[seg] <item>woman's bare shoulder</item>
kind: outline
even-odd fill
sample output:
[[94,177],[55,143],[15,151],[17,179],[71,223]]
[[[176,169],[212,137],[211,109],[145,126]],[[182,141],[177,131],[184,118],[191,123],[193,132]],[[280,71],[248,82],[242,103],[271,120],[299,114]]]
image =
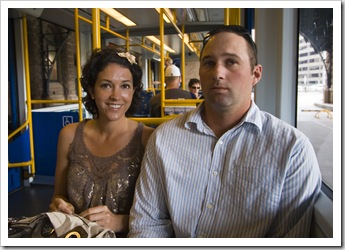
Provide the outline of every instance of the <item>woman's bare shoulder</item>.
[[60,130],[60,138],[63,138],[65,140],[69,140],[69,141],[73,140],[76,129],[79,123],[79,122],[75,123],[72,123],[67,125]]
[[145,147],[146,145],[146,144],[149,138],[153,132],[154,130],[154,128],[144,125],[143,129],[142,138],[142,142]]

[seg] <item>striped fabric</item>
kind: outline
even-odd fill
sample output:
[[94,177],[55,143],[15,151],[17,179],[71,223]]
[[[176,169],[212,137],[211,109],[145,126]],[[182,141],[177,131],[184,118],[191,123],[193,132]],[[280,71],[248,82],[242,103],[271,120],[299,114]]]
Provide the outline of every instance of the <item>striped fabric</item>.
[[140,175],[137,182],[135,196],[130,216],[130,230],[129,237],[295,237],[308,237],[313,206],[321,187],[321,176],[317,160],[312,146],[307,137],[295,128],[267,113],[260,111],[253,101],[247,114],[239,124],[225,133],[221,138],[217,138],[212,131],[202,120],[200,114],[203,104],[199,105],[197,109],[159,126],[152,135],[147,145]]

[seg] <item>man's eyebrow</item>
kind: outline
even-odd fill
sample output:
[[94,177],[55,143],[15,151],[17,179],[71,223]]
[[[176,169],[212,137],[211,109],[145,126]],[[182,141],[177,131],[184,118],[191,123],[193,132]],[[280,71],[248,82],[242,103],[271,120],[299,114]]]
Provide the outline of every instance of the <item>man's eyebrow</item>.
[[[234,57],[239,59],[241,58],[238,54],[234,53],[223,52],[225,53],[221,54],[221,57]],[[207,55],[205,56],[201,59],[201,61],[209,59],[213,59],[215,57],[211,55]]]
[[227,56],[239,58],[241,57],[239,55],[235,53],[230,53],[226,52],[222,54],[222,56],[227,57]]

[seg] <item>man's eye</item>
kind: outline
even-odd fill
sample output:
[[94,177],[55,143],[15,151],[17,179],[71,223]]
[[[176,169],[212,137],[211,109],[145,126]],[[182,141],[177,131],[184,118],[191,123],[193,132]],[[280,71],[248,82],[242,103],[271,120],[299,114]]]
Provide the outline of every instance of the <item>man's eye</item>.
[[225,62],[229,65],[232,65],[237,63],[235,60],[231,59],[230,59]]
[[205,66],[210,66],[214,65],[214,62],[212,61],[204,61],[203,64]]

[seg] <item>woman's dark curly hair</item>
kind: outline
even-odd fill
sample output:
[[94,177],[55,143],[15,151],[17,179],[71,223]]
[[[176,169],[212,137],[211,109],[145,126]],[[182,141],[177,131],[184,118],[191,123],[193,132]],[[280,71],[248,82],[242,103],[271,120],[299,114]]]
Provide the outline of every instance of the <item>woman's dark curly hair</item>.
[[94,88],[98,74],[106,68],[110,64],[114,63],[125,67],[129,69],[132,75],[133,79],[134,95],[130,106],[125,115],[129,116],[134,114],[136,110],[136,107],[140,100],[140,94],[143,88],[142,79],[142,75],[143,75],[141,67],[135,63],[131,64],[129,60],[125,57],[119,56],[115,48],[111,47],[107,47],[103,49],[97,49],[93,50],[91,55],[85,64],[82,69],[82,75],[80,79],[82,87],[87,94],[82,99],[84,105],[87,111],[88,111],[92,114],[94,118],[98,118],[98,109],[95,102],[91,96],[90,89],[94,89]]

